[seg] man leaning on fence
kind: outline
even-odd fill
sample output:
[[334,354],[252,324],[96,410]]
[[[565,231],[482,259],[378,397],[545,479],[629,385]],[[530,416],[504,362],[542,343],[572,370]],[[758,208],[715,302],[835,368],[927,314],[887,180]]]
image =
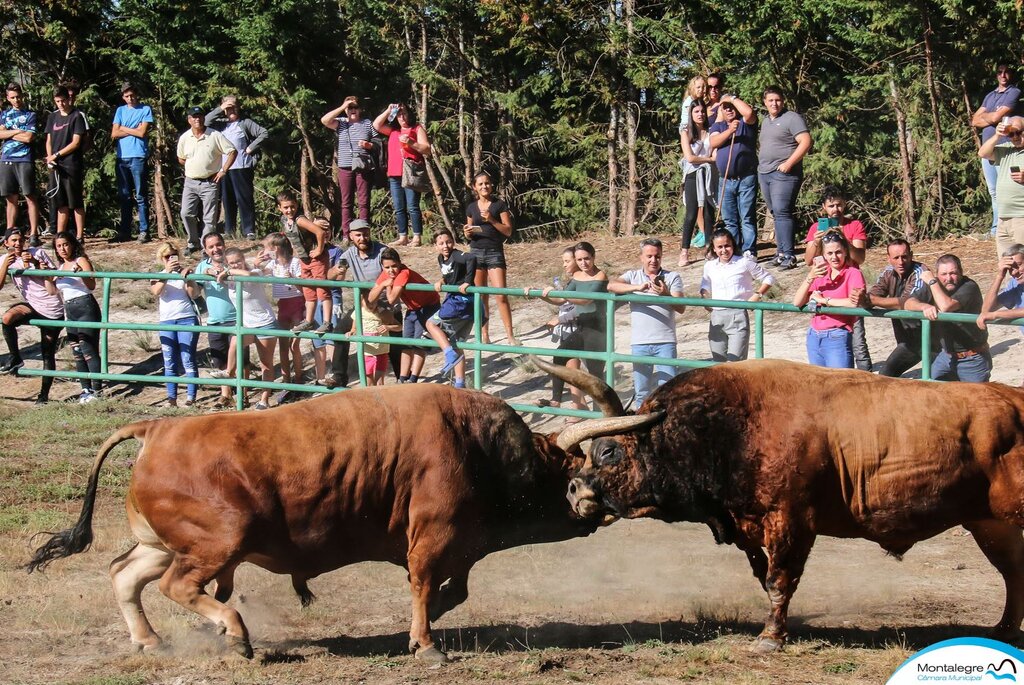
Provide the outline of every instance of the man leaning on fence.
[[[631,354],[636,355],[674,359],[677,355],[677,342],[675,326],[676,314],[685,312],[685,305],[665,305],[631,302]],[[628,271],[608,282],[608,291],[617,294],[640,294],[677,297],[683,297],[683,286],[680,274],[662,269],[662,244],[660,240],[649,238],[641,242],[641,268]],[[634,363],[635,406],[640,407],[646,396],[675,376],[677,367],[669,365],[654,365],[647,363]]]
[[[1004,254],[1000,260],[998,269],[984,300],[981,312],[976,323],[980,329],[986,329],[989,321],[1001,319],[1014,319],[1024,317],[1024,244],[1014,244]],[[1003,281],[1010,277],[1004,289]],[[1020,329],[1024,333],[1024,326]]]
[[[922,285],[906,302],[905,309],[912,311],[921,311],[928,320],[936,321],[938,313],[958,313],[981,314],[983,299],[979,286],[975,281],[964,276],[960,259],[953,254],[945,254],[937,259],[935,273],[925,270],[921,273]],[[987,382],[990,378],[992,367],[992,359],[988,344],[988,332],[971,323],[940,322],[935,325],[941,348],[932,365],[931,376],[938,380],[973,382]]]

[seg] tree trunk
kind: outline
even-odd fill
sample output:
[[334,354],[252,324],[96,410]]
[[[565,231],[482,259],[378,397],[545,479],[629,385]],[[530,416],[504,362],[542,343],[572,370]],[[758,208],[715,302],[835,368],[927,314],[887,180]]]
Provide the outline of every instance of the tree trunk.
[[917,239],[917,229],[916,225],[917,213],[912,164],[910,148],[908,138],[907,118],[902,106],[902,95],[898,90],[894,79],[891,75],[889,80],[890,96],[890,102],[896,117],[898,138],[900,153],[903,208],[903,225],[904,237],[911,242]]
[[[636,107],[639,101],[637,90],[632,83],[627,83],[626,89],[624,142],[626,150],[627,168],[627,180],[624,200],[623,233],[628,236],[634,235],[637,216],[637,207],[639,192],[636,147],[636,139],[638,111]],[[627,64],[631,61],[633,50],[635,0],[623,0],[622,7],[626,31],[625,60]]]
[[164,239],[175,232],[173,218],[164,182],[163,163],[167,150],[166,141],[163,134],[163,129],[165,121],[163,115],[164,111],[162,93],[159,93],[158,110],[160,112],[155,129],[154,162],[154,207],[156,215],[158,238]]
[[613,236],[617,235],[619,220],[618,197],[618,175],[619,169],[617,155],[617,148],[619,121],[618,105],[613,102],[610,108],[609,119],[609,124],[606,134],[608,165],[608,201],[609,213],[608,226],[609,234]]
[[928,88],[937,158],[934,184],[931,194],[936,204],[932,222],[932,233],[936,234],[942,227],[944,215],[944,170],[943,137],[941,126],[937,89],[934,72],[934,59],[931,38],[933,34],[929,17],[924,10],[925,18],[924,44],[926,69],[926,79]]
[[[469,144],[469,132],[467,124],[466,99],[464,93],[468,91],[466,86],[467,80],[464,62],[460,61],[459,66],[458,85],[458,99],[457,103],[458,111],[458,145],[463,164],[464,187],[469,187],[472,181],[471,177],[473,172]],[[460,26],[458,37],[460,54],[465,54],[465,47],[464,28]]]
[[305,148],[300,148],[300,195],[303,207],[308,209],[313,206],[309,187],[309,164]]

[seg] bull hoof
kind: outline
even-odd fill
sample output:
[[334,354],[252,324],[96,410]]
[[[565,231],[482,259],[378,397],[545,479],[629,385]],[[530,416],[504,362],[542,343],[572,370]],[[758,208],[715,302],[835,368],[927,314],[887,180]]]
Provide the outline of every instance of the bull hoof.
[[768,636],[759,636],[752,646],[751,651],[761,654],[767,654],[777,652],[782,650],[784,646],[784,640]]
[[415,653],[415,658],[429,663],[438,664],[443,664],[449,662],[446,654],[433,645],[419,648]]
[[228,649],[232,652],[246,659],[252,659],[254,655],[251,644],[248,639],[236,637],[230,635],[226,635],[226,641]]
[[132,647],[135,653],[140,653],[148,655],[158,655],[170,653],[170,649],[160,640],[150,643],[141,643],[133,642]]

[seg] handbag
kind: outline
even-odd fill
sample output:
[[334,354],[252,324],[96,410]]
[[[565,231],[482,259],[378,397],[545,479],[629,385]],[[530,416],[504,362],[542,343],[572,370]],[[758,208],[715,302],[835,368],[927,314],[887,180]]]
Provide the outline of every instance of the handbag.
[[410,158],[404,158],[402,172],[402,187],[413,190],[419,193],[427,193],[431,188],[430,182],[427,173],[425,163],[421,164]]
[[352,171],[363,172],[373,172],[376,168],[376,164],[370,151],[365,150],[361,147],[357,150],[353,145],[350,129],[346,128],[346,133],[349,140],[349,146],[352,153]]

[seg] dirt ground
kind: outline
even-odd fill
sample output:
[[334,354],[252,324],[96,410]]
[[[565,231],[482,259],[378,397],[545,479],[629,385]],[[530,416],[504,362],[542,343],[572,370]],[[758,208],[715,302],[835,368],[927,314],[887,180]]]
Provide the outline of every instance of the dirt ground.
[[[140,415],[187,413],[162,409],[163,391],[159,386],[113,388],[110,400],[83,407],[67,402],[31,407],[39,380],[2,378],[0,382],[0,646],[0,682],[123,685],[146,683],[505,682],[881,683],[913,651],[943,638],[981,634],[999,618],[1004,593],[998,576],[963,530],[955,529],[917,546],[898,562],[865,541],[819,539],[791,608],[793,643],[781,654],[761,657],[748,649],[767,611],[767,601],[739,550],[716,546],[704,526],[643,521],[621,521],[586,539],[508,550],[481,561],[470,576],[470,600],[434,625],[453,663],[429,669],[406,654],[410,601],[404,569],[381,564],[360,564],[314,580],[310,585],[320,600],[309,609],[301,609],[287,579],[247,566],[239,572],[234,603],[252,632],[257,657],[249,663],[217,653],[218,637],[197,618],[161,596],[152,585],[143,597],[151,620],[174,648],[169,654],[141,656],[129,650],[127,631],[114,602],[106,572],[108,561],[131,545],[120,499],[134,447],[120,447],[108,465],[113,483],[101,490],[93,549],[29,577],[16,567],[29,557],[31,533],[65,526],[77,516],[84,479],[98,444],[112,428]],[[508,358],[485,355],[487,389],[510,401],[527,402],[547,395],[543,379]],[[544,287],[559,271],[559,244],[510,245],[510,286]],[[947,250],[964,257],[965,271],[986,288],[995,265],[993,242],[966,238],[916,245],[917,256],[927,263]],[[156,339],[119,331],[110,335],[113,368],[160,374]],[[773,313],[768,315],[765,356],[803,360],[806,318]],[[1020,332],[1014,327],[992,327],[996,381],[1021,384]],[[98,267],[109,270],[150,269],[155,246],[97,244],[88,245]],[[638,240],[592,236],[602,266],[612,275],[635,266]],[[518,335],[529,344],[551,346],[539,328],[552,310],[542,302],[519,300],[513,309]],[[119,321],[156,321],[155,308],[142,284],[114,289]],[[692,307],[680,322],[680,356],[707,359],[706,312]],[[868,321],[869,340],[876,364],[888,354],[892,338],[888,321]],[[432,279],[437,273],[432,250],[403,251],[407,263]],[[787,302],[804,270],[784,273],[777,298]],[[865,270],[869,283],[884,265],[884,250],[871,249]],[[619,311],[617,349],[628,352],[628,311]],[[687,294],[696,294],[701,268],[694,264],[682,271]],[[563,419],[529,415],[536,430],[557,430]],[[54,399],[77,397],[75,383],[57,382]],[[674,264],[679,239],[666,236],[666,265]],[[621,368],[617,388],[629,397],[628,368]],[[0,309],[14,301],[10,287],[0,290]],[[63,368],[71,368],[70,354],[61,352]],[[499,325],[492,334],[496,343],[504,339]]]

